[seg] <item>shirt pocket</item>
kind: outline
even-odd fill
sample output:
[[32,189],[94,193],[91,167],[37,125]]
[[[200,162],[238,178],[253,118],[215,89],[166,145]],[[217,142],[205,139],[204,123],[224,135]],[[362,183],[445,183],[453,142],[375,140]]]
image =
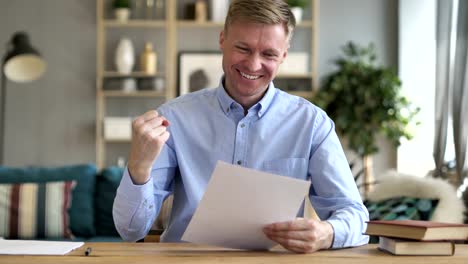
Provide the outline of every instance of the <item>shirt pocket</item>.
[[288,158],[286,159],[280,159],[264,161],[263,164],[263,171],[284,176],[305,180],[307,180],[308,168],[308,160],[304,158]]

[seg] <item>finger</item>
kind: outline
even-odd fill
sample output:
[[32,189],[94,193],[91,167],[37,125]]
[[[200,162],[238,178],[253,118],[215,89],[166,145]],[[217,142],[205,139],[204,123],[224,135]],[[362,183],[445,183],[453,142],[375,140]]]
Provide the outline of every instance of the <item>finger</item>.
[[137,137],[142,136],[148,133],[151,133],[153,130],[161,127],[165,128],[168,126],[164,126],[165,121],[166,122],[168,123],[169,122],[165,119],[161,117],[157,117],[151,120],[150,120],[138,127],[134,127],[133,131]]
[[152,119],[145,122],[144,126],[146,126],[152,129],[162,126],[167,127],[167,125],[164,125],[165,122],[168,123],[167,119],[164,119],[166,118],[160,116]]
[[159,113],[155,110],[151,110],[143,114],[143,116],[142,116],[144,121],[147,121],[155,118],[159,116]]
[[308,230],[312,228],[313,228],[313,220],[301,218],[299,218],[292,221],[281,222],[275,223],[268,225],[264,228],[266,232],[269,231],[292,231],[296,230],[297,231],[304,230]]
[[152,144],[157,141],[160,136],[165,133],[167,129],[163,126],[158,126],[160,127],[154,128],[146,127],[145,131],[140,131],[141,133],[140,135],[136,135],[136,137],[140,139],[140,142],[144,144],[148,143]]
[[[134,128],[137,128],[142,126],[147,122],[154,119],[159,117],[159,115],[157,111],[156,110],[152,110],[150,111],[149,111],[140,116],[139,116],[133,120],[132,124]],[[165,118],[161,116],[161,118],[165,119]]]
[[160,136],[162,141],[162,142],[166,142],[169,138],[170,136],[170,132],[166,131]]
[[272,236],[273,237],[268,237],[272,240],[276,242],[285,248],[294,252],[304,253],[312,250],[312,247],[307,244],[306,242],[298,240],[281,238]]
[[317,239],[314,235],[313,237],[313,232],[307,231],[274,231],[266,234],[273,237],[277,237],[287,239],[292,239],[304,241],[314,241]]
[[164,126],[160,126],[156,128],[153,128],[150,132],[153,137],[159,137],[163,135],[167,130],[168,129]]

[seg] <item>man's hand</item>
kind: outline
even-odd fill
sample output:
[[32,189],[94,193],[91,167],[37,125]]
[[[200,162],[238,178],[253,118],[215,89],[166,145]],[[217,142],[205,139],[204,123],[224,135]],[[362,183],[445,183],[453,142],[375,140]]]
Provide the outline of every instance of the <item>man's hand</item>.
[[168,139],[170,135],[166,128],[169,124],[168,120],[159,115],[157,111],[153,110],[147,112],[141,116],[137,117],[132,123],[132,139],[130,155],[128,165],[129,172],[135,184],[143,184],[147,182],[150,176],[152,165],[160,153],[165,143]]
[[268,238],[278,243],[288,250],[299,253],[309,253],[317,251],[321,249],[326,249],[330,248],[333,242],[333,237],[334,233],[333,228],[328,222],[301,218],[294,219],[296,220],[286,222],[274,223],[267,226],[263,229]]

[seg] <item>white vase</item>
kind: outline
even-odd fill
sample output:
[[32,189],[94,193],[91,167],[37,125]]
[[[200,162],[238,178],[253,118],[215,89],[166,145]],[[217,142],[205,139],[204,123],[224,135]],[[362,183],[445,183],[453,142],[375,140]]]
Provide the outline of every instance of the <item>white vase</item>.
[[128,8],[117,8],[114,10],[115,18],[120,22],[127,22],[130,16],[130,9]]
[[117,47],[115,55],[115,62],[117,69],[118,72],[124,74],[129,74],[131,73],[135,63],[135,57],[133,45],[130,39],[126,38],[121,38]]
[[303,13],[303,9],[300,7],[293,7],[292,6],[291,11],[293,14],[295,18],[297,24],[301,22],[302,20]]
[[224,23],[228,11],[229,5],[229,0],[212,0],[211,3],[211,17],[213,22]]

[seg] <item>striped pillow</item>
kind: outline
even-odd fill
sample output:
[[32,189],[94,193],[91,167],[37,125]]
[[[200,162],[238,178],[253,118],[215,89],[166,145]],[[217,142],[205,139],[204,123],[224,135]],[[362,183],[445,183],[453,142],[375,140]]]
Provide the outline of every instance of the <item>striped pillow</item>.
[[68,210],[71,204],[71,193],[75,185],[76,181],[61,181],[57,182],[33,183],[7,184],[0,184],[0,237],[15,239],[62,238],[73,238],[69,227],[69,221]]

